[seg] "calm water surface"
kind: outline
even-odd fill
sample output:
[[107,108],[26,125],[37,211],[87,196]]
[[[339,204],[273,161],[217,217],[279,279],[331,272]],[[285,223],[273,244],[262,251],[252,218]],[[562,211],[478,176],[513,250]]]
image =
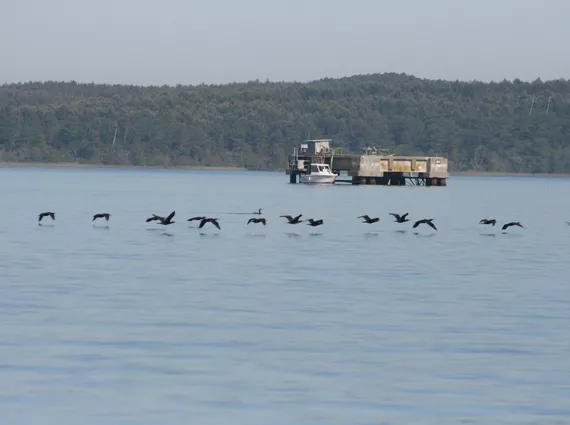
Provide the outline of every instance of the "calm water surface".
[[[570,226],[570,179],[454,177],[446,188],[403,187],[310,187],[288,184],[287,176],[277,173],[5,167],[0,169],[0,416],[5,424],[351,424],[567,424],[570,417]],[[388,212],[409,212],[412,219],[433,217],[440,231],[395,224]],[[528,228],[508,232],[477,225],[482,217],[521,221]],[[278,215],[297,214],[324,219],[324,227],[288,226]],[[185,218],[202,213],[219,217],[222,230],[187,223]],[[245,226],[248,216],[228,213],[253,211],[263,207],[269,225]],[[176,224],[166,227],[144,221],[151,213],[166,214],[176,209]],[[56,221],[37,226],[38,212],[56,211]],[[381,223],[367,226],[355,218],[361,214],[380,215]],[[95,212],[112,212],[110,223],[90,221]]]

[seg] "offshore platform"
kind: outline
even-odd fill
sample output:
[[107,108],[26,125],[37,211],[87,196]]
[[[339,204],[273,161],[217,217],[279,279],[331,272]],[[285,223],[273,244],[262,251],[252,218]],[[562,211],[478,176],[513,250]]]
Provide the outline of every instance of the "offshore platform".
[[[297,183],[301,176],[311,173],[311,164],[327,164],[333,172],[339,176],[334,183],[349,183],[355,185],[380,185],[401,186],[405,185],[428,186],[446,186],[449,175],[447,158],[437,156],[433,157],[425,156],[396,156],[374,148],[365,148],[364,153],[360,154],[346,153],[340,148],[331,148],[332,139],[318,139],[314,140],[307,140],[299,144],[288,157],[288,165],[285,173],[290,176],[290,183]],[[341,178],[341,172],[345,172],[349,179]]]

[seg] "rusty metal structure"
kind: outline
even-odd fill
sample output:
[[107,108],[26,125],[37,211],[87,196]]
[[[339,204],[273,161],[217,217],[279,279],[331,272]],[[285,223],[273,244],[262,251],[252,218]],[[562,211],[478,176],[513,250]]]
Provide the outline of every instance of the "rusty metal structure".
[[[330,147],[331,139],[318,139],[316,140],[307,140],[300,144],[288,158],[288,166],[285,173],[290,176],[290,183],[297,183],[299,175],[310,173],[311,163],[321,163],[328,164],[333,171],[340,177],[336,179],[336,183],[349,183],[355,185],[380,185],[401,186],[405,185],[430,186],[446,186],[449,175],[447,158],[438,156],[434,157],[422,156],[399,156],[391,155],[384,151],[373,148],[365,148],[365,154],[344,153],[342,149],[334,149]],[[340,172],[345,172],[350,179],[341,179]]]

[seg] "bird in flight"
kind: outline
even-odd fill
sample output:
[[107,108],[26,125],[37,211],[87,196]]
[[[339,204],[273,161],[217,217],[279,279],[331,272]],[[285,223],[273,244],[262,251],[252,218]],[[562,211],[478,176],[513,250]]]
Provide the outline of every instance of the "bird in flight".
[[423,220],[416,221],[413,226],[413,228],[415,228],[419,226],[421,224],[426,224],[433,228],[433,229],[437,231],[437,229],[435,225],[431,222],[435,219],[421,219]]
[[201,220],[199,227],[200,228],[205,227],[203,226],[207,223],[211,223],[220,230],[221,230],[220,226],[218,222],[219,219],[215,218],[205,218]]
[[253,212],[253,214],[261,215],[262,214],[261,210],[262,212],[262,208],[259,208],[257,212]]
[[496,224],[496,220],[494,219],[482,219],[479,223],[479,224],[490,225],[495,226]]
[[169,225],[175,223],[172,219],[174,217],[175,213],[175,211],[173,211],[165,218],[163,217],[155,216],[153,217],[157,217],[152,219],[159,221],[159,224],[165,225]]
[[407,219],[408,213],[401,215],[394,213],[388,213],[393,216],[394,216],[395,220],[395,222],[400,223],[404,223],[409,221],[409,219]]
[[308,219],[308,221],[307,225],[314,227],[318,226],[323,225],[323,219],[316,220],[312,219]]
[[192,217],[187,220],[188,221],[204,220],[207,217],[202,216],[198,216],[196,217]]
[[55,213],[53,212],[43,212],[38,215],[38,222],[41,222],[44,217],[48,216],[52,218],[52,220],[55,220]]
[[302,216],[302,214],[299,214],[299,215],[293,218],[292,216],[288,215],[283,215],[279,217],[281,218],[285,218],[288,220],[288,224],[298,224],[304,220],[300,220],[300,219]]
[[153,214],[152,216],[146,219],[146,222],[157,221],[161,221],[165,219],[164,217]]
[[375,218],[371,218],[367,215],[363,215],[356,218],[362,218],[364,221],[361,223],[366,223],[370,224],[375,223],[381,220],[377,217]]
[[98,213],[94,215],[92,221],[94,221],[99,218],[104,218],[107,222],[112,214],[106,213]]
[[264,218],[250,218],[247,223],[247,224],[254,223],[262,223],[265,227],[266,223],[266,219]]
[[520,223],[521,222],[510,222],[508,223],[507,223],[502,226],[502,230],[506,230],[508,227],[515,226],[519,227],[524,228]]

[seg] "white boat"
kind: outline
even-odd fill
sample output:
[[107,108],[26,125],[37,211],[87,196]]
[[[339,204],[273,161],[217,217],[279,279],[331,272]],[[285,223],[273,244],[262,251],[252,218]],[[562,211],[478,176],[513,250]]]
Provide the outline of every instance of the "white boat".
[[308,173],[300,175],[300,183],[311,184],[331,184],[335,182],[337,175],[332,172],[328,164],[323,164],[315,163],[312,164]]

